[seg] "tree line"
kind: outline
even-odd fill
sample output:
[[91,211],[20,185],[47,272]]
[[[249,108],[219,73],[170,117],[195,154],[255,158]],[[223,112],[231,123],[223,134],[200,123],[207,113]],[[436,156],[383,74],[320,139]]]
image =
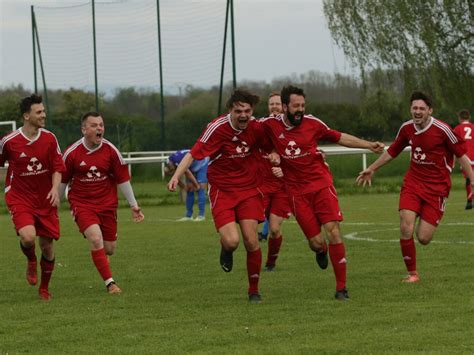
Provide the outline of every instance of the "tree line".
[[[241,82],[239,86],[245,87],[261,96],[261,102],[255,107],[254,116],[259,117],[267,115],[267,97],[273,91],[278,91],[285,85],[290,83],[304,88],[307,98],[306,112],[312,114],[326,122],[330,127],[365,138],[389,141],[393,140],[401,123],[409,118],[409,93],[405,85],[402,71],[375,69],[365,75],[364,81],[351,76],[333,75],[313,71],[300,75],[295,75],[275,78],[271,83],[250,81]],[[209,121],[218,115],[217,108],[219,91],[217,87],[207,88],[199,88],[189,86],[180,95],[165,95],[165,142],[160,142],[160,93],[134,87],[117,89],[113,95],[100,94],[100,109],[106,124],[106,138],[118,146],[121,151],[141,151],[166,149],[171,150],[191,147]],[[68,90],[48,90],[49,106],[47,127],[55,133],[63,149],[81,136],[80,127],[80,118],[85,112],[94,110],[95,100],[93,93],[72,88]],[[20,85],[0,89],[0,121],[15,120],[21,125],[18,103],[21,98],[30,94],[29,90]],[[456,112],[463,108],[472,109],[472,102],[463,102],[461,107],[459,100],[438,100],[434,92],[434,116],[444,120],[453,125],[456,124]],[[224,99],[233,90],[229,83],[225,89]],[[414,87],[411,89],[424,89],[424,87]],[[225,113],[224,108],[220,114]]]

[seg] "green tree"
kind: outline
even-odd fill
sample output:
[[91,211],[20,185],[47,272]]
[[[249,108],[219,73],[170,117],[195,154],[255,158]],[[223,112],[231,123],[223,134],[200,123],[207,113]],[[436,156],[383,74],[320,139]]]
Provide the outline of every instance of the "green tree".
[[474,28],[472,24],[472,15],[474,7],[472,0],[324,0],[324,10],[332,36],[337,44],[341,46],[347,56],[360,70],[367,91],[367,73],[375,68],[393,69],[399,71],[404,83],[405,96],[415,88],[421,88],[431,93],[441,109],[451,111],[472,104],[473,81]]

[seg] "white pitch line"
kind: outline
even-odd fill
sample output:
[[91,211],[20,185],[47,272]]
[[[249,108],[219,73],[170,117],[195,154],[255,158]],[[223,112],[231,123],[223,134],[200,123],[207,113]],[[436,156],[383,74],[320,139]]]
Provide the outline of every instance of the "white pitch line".
[[[363,231],[350,233],[343,236],[345,239],[358,241],[377,242],[382,242],[399,243],[399,239],[392,239],[388,240],[376,239],[368,237],[359,237],[358,234],[365,233],[388,231],[399,230],[397,229],[384,229],[386,230],[381,230]],[[474,241],[441,241],[433,240],[429,243],[442,244],[457,244],[470,245],[474,245]]]

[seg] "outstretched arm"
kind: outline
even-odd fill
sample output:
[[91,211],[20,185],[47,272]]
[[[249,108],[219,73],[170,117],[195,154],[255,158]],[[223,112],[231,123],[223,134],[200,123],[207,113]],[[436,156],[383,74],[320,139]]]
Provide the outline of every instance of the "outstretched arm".
[[340,139],[337,143],[340,145],[351,148],[355,148],[368,149],[375,153],[379,154],[383,152],[385,147],[384,143],[378,142],[379,141],[373,142],[367,141],[345,133],[342,133]]
[[379,158],[366,169],[359,173],[359,175],[356,179],[357,184],[359,185],[363,184],[363,186],[365,186],[367,182],[371,187],[371,181],[372,177],[376,170],[377,170],[381,167],[386,164],[393,159],[391,155],[387,152],[384,152]]
[[193,163],[194,159],[190,153],[187,153],[183,158],[176,169],[167,186],[168,190],[172,192],[174,192],[179,183],[179,180],[192,163]]

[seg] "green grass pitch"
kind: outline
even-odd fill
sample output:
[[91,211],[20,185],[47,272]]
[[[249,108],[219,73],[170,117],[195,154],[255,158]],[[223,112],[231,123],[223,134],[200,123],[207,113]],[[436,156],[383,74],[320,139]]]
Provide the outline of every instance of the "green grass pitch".
[[[65,207],[61,212],[62,238],[56,245],[56,266],[51,285],[53,300],[47,304],[38,300],[36,288],[29,286],[24,277],[26,262],[20,251],[8,214],[0,215],[1,234],[0,261],[0,354],[31,353],[51,354],[58,353],[264,353],[474,353],[474,294],[473,287],[474,211],[464,211],[464,191],[454,190],[448,202],[447,212],[431,244],[425,247],[417,244],[418,264],[421,280],[420,284],[403,284],[399,281],[406,274],[398,242],[398,194],[360,194],[339,196],[345,219],[342,225],[348,260],[348,287],[351,298],[347,303],[333,300],[335,284],[331,266],[325,272],[318,268],[301,232],[292,218],[283,225],[284,241],[275,273],[261,273],[262,305],[248,304],[246,293],[245,251],[241,242],[234,259],[234,269],[229,275],[221,271],[218,261],[219,243],[209,213],[206,222],[173,222],[185,212],[182,205],[159,206],[143,203],[146,221],[141,224],[131,223],[128,208],[119,209],[119,246],[111,261],[114,276],[124,292],[120,295],[108,295],[90,257],[87,242],[80,236]],[[137,195],[144,201],[159,198],[143,195],[152,185],[136,185]],[[261,243],[262,251],[266,256],[267,244]]]

